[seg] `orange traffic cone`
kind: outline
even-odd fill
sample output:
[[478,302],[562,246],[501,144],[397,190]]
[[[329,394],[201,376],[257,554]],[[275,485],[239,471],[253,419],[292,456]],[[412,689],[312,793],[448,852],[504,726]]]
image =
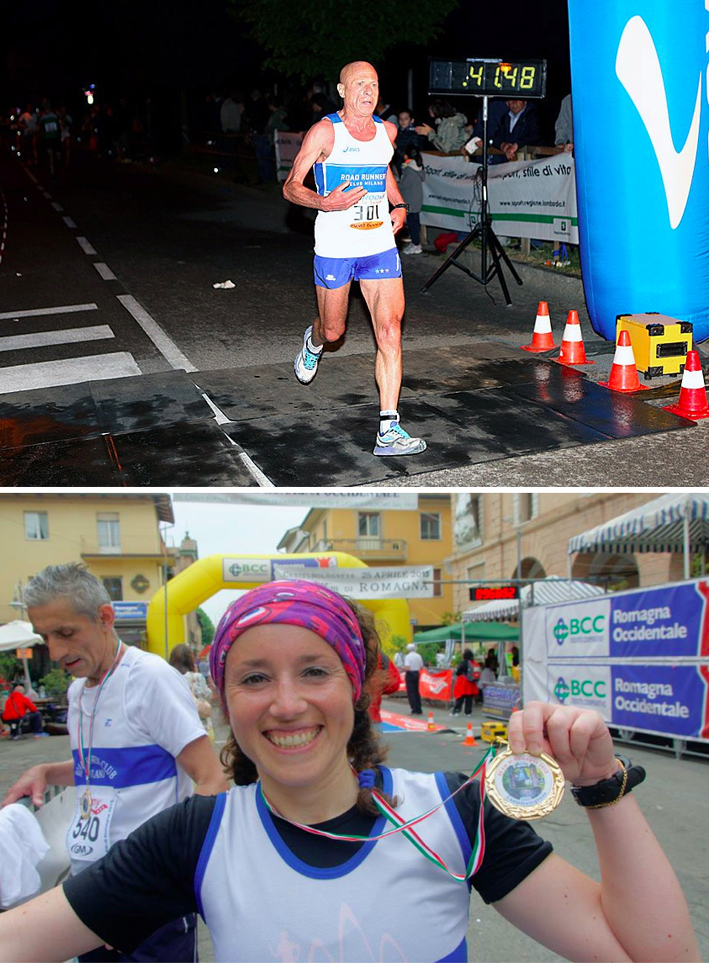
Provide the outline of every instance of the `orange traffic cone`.
[[563,364],[573,365],[592,364],[596,362],[587,359],[583,343],[577,310],[570,310],[568,314],[559,356],[555,360]]
[[640,384],[630,336],[627,330],[620,330],[613,362],[608,382],[599,382],[600,385],[619,392],[633,392],[641,390],[647,390],[647,386]]
[[473,731],[473,726],[470,721],[467,725],[467,731],[466,736],[461,745],[466,746],[477,746]]
[[428,715],[427,730],[430,731],[435,731],[434,715],[433,711],[429,711]]
[[687,355],[678,402],[670,406],[664,406],[666,410],[692,420],[698,420],[709,417],[709,406],[699,354],[696,350],[690,350]]
[[548,305],[546,301],[539,301],[531,345],[523,345],[521,349],[533,352],[541,352],[553,349],[557,346],[554,343],[550,321]]

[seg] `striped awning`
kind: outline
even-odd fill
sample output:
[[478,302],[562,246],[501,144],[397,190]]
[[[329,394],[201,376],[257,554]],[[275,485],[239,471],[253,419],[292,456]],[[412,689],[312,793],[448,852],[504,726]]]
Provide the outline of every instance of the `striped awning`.
[[687,548],[694,553],[704,551],[709,543],[709,495],[692,492],[664,495],[569,540],[567,553],[609,552],[614,554],[680,552]]
[[[582,581],[570,580],[552,576],[524,586],[521,592],[521,606],[556,604],[580,598],[586,598],[604,594],[602,588]],[[462,613],[462,621],[509,621],[518,619],[519,604],[517,600],[490,601]]]

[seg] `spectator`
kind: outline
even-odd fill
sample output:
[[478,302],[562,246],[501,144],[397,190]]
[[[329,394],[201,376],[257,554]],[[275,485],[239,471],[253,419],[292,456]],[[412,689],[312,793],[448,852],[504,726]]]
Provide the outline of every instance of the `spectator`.
[[465,649],[461,660],[456,669],[456,678],[454,690],[455,703],[451,715],[459,715],[464,705],[465,716],[471,716],[474,697],[478,695],[479,690],[477,684],[480,674],[479,668],[474,659],[473,653],[469,649]]
[[2,721],[8,724],[10,731],[10,738],[14,741],[18,739],[22,728],[29,729],[34,733],[34,738],[43,738],[48,734],[43,731],[43,722],[37,707],[25,694],[25,689],[23,685],[16,685],[11,693],[7,698],[2,714]]
[[197,669],[193,653],[187,644],[182,643],[175,646],[170,653],[169,662],[185,679],[188,685],[196,706],[200,720],[212,744],[214,743],[214,732],[211,718],[212,712],[211,700],[212,694],[205,678]]
[[434,148],[444,153],[457,153],[469,139],[469,134],[466,130],[467,120],[465,115],[455,110],[446,100],[433,100],[428,109],[430,116],[433,120],[435,128],[428,124],[416,125],[415,130],[418,135],[426,137]]
[[422,254],[420,227],[420,214],[423,203],[423,183],[426,177],[420,152],[413,144],[409,144],[404,151],[404,163],[399,184],[399,188],[403,198],[408,206],[407,223],[410,235],[410,242],[401,250],[404,255],[413,255]]
[[[528,145],[538,145],[541,140],[541,134],[536,106],[528,104],[526,100],[517,99],[505,101],[509,111],[502,116],[492,136],[493,145],[503,152],[507,161],[514,161],[519,150]],[[495,156],[492,162],[504,162],[501,157]]]
[[[220,119],[221,129],[224,134],[238,134],[241,130],[242,116],[244,112],[245,108],[242,97],[235,93],[231,93],[222,103],[220,109]],[[204,115],[208,116],[209,110]]]
[[407,644],[407,653],[404,659],[405,671],[405,680],[407,695],[410,707],[410,715],[423,715],[419,688],[420,672],[423,667],[423,660],[413,643]]
[[21,149],[22,155],[28,164],[37,164],[37,147],[36,142],[38,126],[37,125],[37,115],[33,108],[31,103],[27,103],[25,110],[20,115],[18,119],[18,126],[22,135],[22,145]]
[[574,141],[573,126],[573,116],[572,99],[571,94],[567,94],[562,100],[559,113],[555,125],[555,142],[556,146],[569,153],[573,152]]
[[[503,116],[507,111],[507,106],[505,102],[497,99],[492,99],[488,104],[488,119],[487,123],[488,139],[488,146],[491,146],[492,136],[496,130]],[[473,125],[471,137],[469,142],[465,144],[463,150],[468,154],[473,154],[482,144],[484,122],[483,123],[482,107]]]
[[404,158],[404,151],[407,146],[411,145],[419,149],[421,145],[422,140],[416,132],[413,114],[410,110],[404,110],[399,113],[397,120],[398,130],[395,145],[395,151],[393,159],[394,166],[399,176],[402,170]]
[[377,102],[374,113],[383,120],[396,124],[398,119],[396,114],[393,110],[391,104],[387,103],[380,95]]
[[54,176],[61,152],[61,123],[58,115],[52,108],[50,102],[45,98],[38,120],[38,141],[41,154],[45,156],[49,166],[50,176]]

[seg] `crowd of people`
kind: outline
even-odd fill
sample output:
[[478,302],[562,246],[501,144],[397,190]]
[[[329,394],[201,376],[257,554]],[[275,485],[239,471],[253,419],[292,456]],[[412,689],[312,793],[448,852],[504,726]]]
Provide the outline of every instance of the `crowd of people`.
[[372,694],[382,687],[380,646],[372,614],[324,586],[305,580],[267,582],[232,601],[216,628],[209,661],[211,683],[229,726],[228,740],[217,760],[186,677],[197,670],[183,652],[173,653],[177,670],[162,659],[120,642],[106,588],[80,564],[50,566],[31,579],[25,594],[29,617],[53,658],[75,677],[69,691],[71,760],[29,768],[5,795],[3,807],[27,796],[39,808],[49,785],[74,786],[75,809],[67,837],[72,873],[61,885],[0,915],[0,958],[9,960],[194,961],[197,913],[209,927],[216,960],[337,958],[346,961],[379,958],[387,947],[401,960],[467,959],[471,887],[524,934],[569,959],[697,960],[698,950],[685,898],[670,864],[631,792],[643,781],[645,770],[615,756],[609,731],[597,712],[534,702],[512,716],[508,737],[512,753],[551,754],[586,812],[600,865],[600,884],[557,855],[526,821],[505,814],[483,797],[479,781],[456,771],[427,773],[385,766],[386,751],[369,713]]

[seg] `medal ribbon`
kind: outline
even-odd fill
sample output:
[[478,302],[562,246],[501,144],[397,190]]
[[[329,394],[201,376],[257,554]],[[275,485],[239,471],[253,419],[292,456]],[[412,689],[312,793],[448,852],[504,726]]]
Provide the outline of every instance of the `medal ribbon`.
[[83,743],[83,711],[81,701],[85,687],[82,690],[79,700],[79,753],[80,763],[86,776],[86,791],[89,791],[90,779],[90,769],[93,739],[93,730],[96,711],[100,695],[104,685],[108,679],[113,673],[116,667],[122,643],[119,638],[114,660],[112,665],[100,683],[92,709],[89,729],[88,752],[88,760]]
[[[484,814],[485,790],[485,775],[487,762],[495,757],[496,747],[492,745],[465,782],[438,805],[406,822],[381,795],[375,788],[371,790],[374,801],[381,814],[394,824],[395,828],[374,836],[349,835],[332,833],[286,819],[278,814],[266,797],[260,781],[258,785],[263,800],[270,813],[311,834],[343,842],[374,842],[402,832],[407,839],[428,859],[456,880],[463,882],[473,876],[479,869],[484,857],[485,849]],[[473,781],[480,773],[480,806],[475,840],[465,875],[458,874],[450,870],[443,859],[421,839],[412,827],[423,821],[441,808],[458,793]]]

